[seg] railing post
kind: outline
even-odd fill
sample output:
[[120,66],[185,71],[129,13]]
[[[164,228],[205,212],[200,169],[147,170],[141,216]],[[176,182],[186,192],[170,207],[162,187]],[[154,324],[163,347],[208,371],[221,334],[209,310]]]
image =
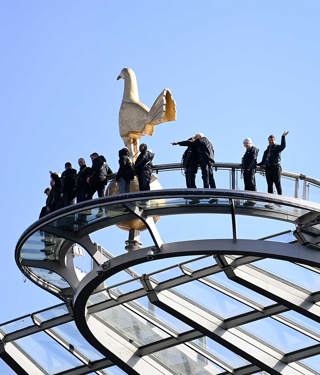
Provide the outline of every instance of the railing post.
[[299,178],[296,178],[295,180],[295,184],[294,197],[297,198],[299,197]]
[[307,181],[305,180],[304,179],[303,188],[303,199],[308,200],[309,198],[309,185]]
[[235,168],[232,168],[231,171],[231,189],[234,189],[232,190],[236,189],[236,172]]

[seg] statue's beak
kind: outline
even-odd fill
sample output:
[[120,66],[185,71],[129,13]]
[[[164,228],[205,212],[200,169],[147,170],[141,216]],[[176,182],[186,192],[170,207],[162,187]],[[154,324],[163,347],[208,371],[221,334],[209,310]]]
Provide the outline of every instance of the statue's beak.
[[118,80],[122,78],[121,75],[118,75],[117,77],[117,81]]

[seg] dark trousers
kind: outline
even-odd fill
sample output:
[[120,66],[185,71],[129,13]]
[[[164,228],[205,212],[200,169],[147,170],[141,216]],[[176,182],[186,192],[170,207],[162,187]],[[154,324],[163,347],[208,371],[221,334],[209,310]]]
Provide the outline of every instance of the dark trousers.
[[75,203],[75,197],[73,191],[72,193],[68,192],[63,192],[63,206],[65,207],[71,205]]
[[82,202],[88,199],[88,189],[84,188],[79,188],[77,192],[77,203]]
[[268,188],[268,193],[273,193],[273,183],[275,186],[278,194],[282,196],[281,177],[281,173],[282,169],[280,165],[276,165],[274,166],[270,166],[266,167],[266,177]]
[[252,191],[256,191],[255,171],[254,169],[253,169],[249,169],[251,170],[245,170],[243,171],[244,185],[244,189],[247,190]]
[[151,170],[143,170],[138,174],[139,190],[142,191],[146,191],[150,190],[150,186],[151,176],[152,173]]
[[125,193],[130,192],[130,179],[129,181],[122,177],[121,176],[118,182],[119,189],[119,193]]
[[104,181],[100,181],[95,184],[91,185],[90,190],[88,194],[88,199],[92,199],[94,194],[97,192],[99,198],[101,198],[105,196],[105,183]]
[[196,188],[196,180],[197,166],[196,167],[192,166],[193,167],[187,167],[185,170],[185,174],[186,184],[187,188]]
[[207,163],[200,163],[200,166],[202,173],[203,187],[206,188],[216,188],[216,186],[213,174],[213,170],[211,166]]

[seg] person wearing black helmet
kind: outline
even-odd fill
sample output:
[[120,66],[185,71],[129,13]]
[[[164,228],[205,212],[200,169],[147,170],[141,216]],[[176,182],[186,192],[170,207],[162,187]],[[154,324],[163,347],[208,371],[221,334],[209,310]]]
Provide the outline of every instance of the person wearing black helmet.
[[275,136],[271,134],[268,138],[268,142],[269,144],[263,155],[262,161],[258,165],[262,166],[265,170],[266,177],[268,188],[268,193],[273,193],[273,185],[275,185],[278,194],[281,195],[282,193],[281,178],[282,167],[281,169],[281,152],[285,149],[286,145],[286,135],[290,132],[286,131],[282,134],[281,140],[281,144],[279,145],[275,143]]
[[188,148],[184,151],[182,158],[182,164],[185,174],[186,184],[187,188],[196,188],[196,176],[198,169],[197,153],[195,140],[194,137],[192,137],[184,141],[177,142],[173,142],[170,144],[175,145],[184,146]]
[[128,148],[125,147],[120,150],[119,151],[119,168],[116,177],[116,181],[118,182],[119,188],[119,193],[125,193],[130,192],[130,181],[132,181],[134,177],[133,168],[132,163],[130,159],[130,154]]
[[139,149],[140,153],[134,165],[134,170],[137,175],[139,183],[139,190],[141,191],[145,191],[150,190],[150,183],[152,172],[152,161],[154,157],[154,153],[153,153],[149,150],[148,149],[146,144],[142,143],[141,145],[140,143]]

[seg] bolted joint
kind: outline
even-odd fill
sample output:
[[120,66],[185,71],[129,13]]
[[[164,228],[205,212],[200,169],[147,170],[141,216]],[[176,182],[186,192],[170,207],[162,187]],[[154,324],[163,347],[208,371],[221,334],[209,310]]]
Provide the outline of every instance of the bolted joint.
[[106,271],[110,268],[110,260],[107,260],[107,261],[103,263],[103,264],[99,266],[97,270],[97,274],[100,276]]

